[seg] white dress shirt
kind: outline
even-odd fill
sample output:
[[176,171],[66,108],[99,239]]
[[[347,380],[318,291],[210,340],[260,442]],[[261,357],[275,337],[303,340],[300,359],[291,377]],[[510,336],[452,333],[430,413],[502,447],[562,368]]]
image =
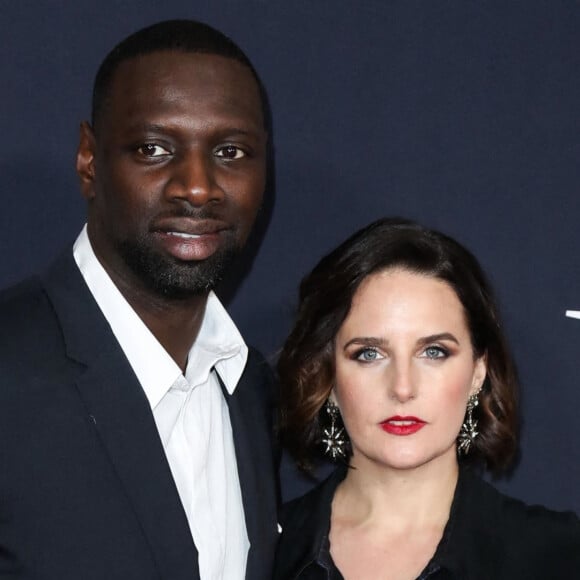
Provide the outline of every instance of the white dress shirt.
[[185,375],[124,298],[95,256],[85,226],[74,244],[74,257],[83,277],[125,354],[148,399],[189,525],[192,537],[198,551],[201,580],[238,580],[244,579],[249,546],[237,467],[229,411],[216,375],[217,370],[229,394],[233,393],[247,363],[248,349],[235,325],[213,292],[209,296],[199,334],[189,352]]

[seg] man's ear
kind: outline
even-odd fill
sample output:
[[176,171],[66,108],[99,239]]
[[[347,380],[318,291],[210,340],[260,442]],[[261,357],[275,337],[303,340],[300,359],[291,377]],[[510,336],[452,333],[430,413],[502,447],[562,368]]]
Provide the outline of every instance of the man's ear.
[[80,179],[81,191],[85,199],[89,200],[95,197],[95,155],[96,143],[94,133],[89,123],[85,121],[80,124],[80,134],[76,162],[76,169]]

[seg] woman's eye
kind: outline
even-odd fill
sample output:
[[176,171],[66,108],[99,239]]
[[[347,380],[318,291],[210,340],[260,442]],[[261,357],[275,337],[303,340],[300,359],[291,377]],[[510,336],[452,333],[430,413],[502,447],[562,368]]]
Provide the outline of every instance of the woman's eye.
[[436,359],[445,358],[449,355],[447,351],[441,347],[435,346],[428,346],[424,351],[424,355],[429,359]]
[[216,156],[219,157],[230,160],[243,158],[247,155],[243,150],[236,146],[230,145],[218,148],[216,152]]
[[139,153],[147,157],[159,157],[169,155],[169,152],[165,148],[161,146],[156,144],[149,143],[140,146],[137,150]]
[[365,348],[356,352],[355,355],[356,360],[364,362],[372,362],[378,360],[382,358],[380,354],[377,350],[369,348]]

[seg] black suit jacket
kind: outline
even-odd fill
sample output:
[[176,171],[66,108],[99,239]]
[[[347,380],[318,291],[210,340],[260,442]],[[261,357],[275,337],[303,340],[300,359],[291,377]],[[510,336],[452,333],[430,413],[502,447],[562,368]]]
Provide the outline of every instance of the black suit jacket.
[[[199,578],[197,554],[146,396],[68,251],[42,278],[31,279],[3,292],[0,298],[0,578],[72,580],[193,580]],[[272,435],[272,379],[267,363],[253,350],[235,394],[226,397],[230,413],[250,547],[246,578],[253,580],[269,580],[277,534],[275,468]]]

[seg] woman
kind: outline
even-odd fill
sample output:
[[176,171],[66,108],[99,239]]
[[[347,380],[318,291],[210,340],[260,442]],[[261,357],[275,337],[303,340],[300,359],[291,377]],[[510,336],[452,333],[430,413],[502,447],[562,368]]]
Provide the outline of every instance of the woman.
[[305,496],[286,505],[274,579],[412,580],[416,578],[433,580],[562,579],[580,578],[580,523],[573,513],[556,513],[505,497],[477,476],[478,467],[497,474],[508,467],[516,449],[516,375],[502,332],[491,291],[476,259],[453,239],[408,221],[383,218],[360,231],[323,259],[302,283],[297,320],[281,354],[278,366],[282,390],[281,428],[285,442],[302,467],[309,467],[321,445],[330,456],[344,463],[325,482]]

